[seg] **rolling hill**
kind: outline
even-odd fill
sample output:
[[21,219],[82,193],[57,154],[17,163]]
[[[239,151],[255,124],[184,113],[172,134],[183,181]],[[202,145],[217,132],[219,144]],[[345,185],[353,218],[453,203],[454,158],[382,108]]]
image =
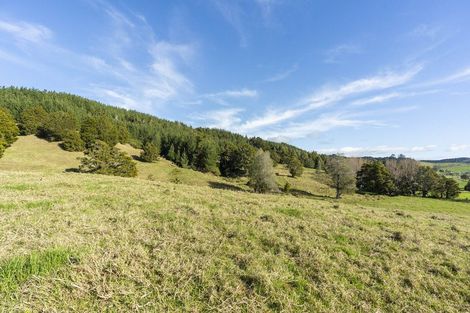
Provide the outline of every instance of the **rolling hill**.
[[[350,195],[339,201],[333,199],[321,173],[308,169],[301,178],[291,179],[282,165],[276,168],[279,184],[288,179],[295,188],[292,194],[255,194],[245,188],[246,181],[228,179],[180,168],[165,160],[150,164],[137,163],[141,175],[136,179],[64,172],[77,166],[80,153],[65,152],[55,144],[28,136],[19,138],[0,160],[0,306],[3,311],[134,311],[251,312],[255,311],[292,312],[404,312],[464,312],[470,310],[470,203],[417,198]],[[127,145],[119,145],[120,149],[134,156],[140,152]]]

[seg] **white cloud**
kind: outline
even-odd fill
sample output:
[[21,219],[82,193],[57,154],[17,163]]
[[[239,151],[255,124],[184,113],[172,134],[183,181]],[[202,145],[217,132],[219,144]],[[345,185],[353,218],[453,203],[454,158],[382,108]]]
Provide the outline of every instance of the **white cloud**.
[[239,113],[243,112],[244,110],[240,108],[230,108],[226,109],[210,111],[198,116],[197,119],[205,121],[209,123],[208,127],[224,129],[229,130],[235,127],[239,124],[241,120],[239,116],[238,117]]
[[292,74],[298,70],[298,65],[296,64],[295,63],[292,67],[282,72],[280,72],[266,79],[264,82],[275,82],[283,80],[287,78]]
[[11,35],[18,41],[24,42],[24,41],[36,43],[40,43],[46,41],[51,38],[53,33],[50,29],[45,26],[38,24],[29,23],[21,21],[12,22],[10,21],[0,20],[0,31],[5,32]]
[[341,114],[333,114],[329,115],[323,115],[316,119],[307,122],[299,123],[293,123],[289,125],[285,125],[284,127],[259,133],[262,137],[278,141],[281,139],[287,141],[294,139],[304,138],[308,136],[314,136],[337,128],[350,127],[358,127],[367,125],[382,126],[380,122],[372,120],[359,120],[341,116]]
[[371,77],[356,80],[336,88],[329,88],[318,91],[304,99],[299,106],[285,110],[269,110],[263,116],[246,121],[241,127],[245,131],[250,131],[262,127],[271,125],[297,117],[307,112],[329,105],[336,103],[350,96],[367,92],[387,89],[393,87],[402,85],[412,79],[422,68],[422,66],[416,66],[403,73],[388,72]]
[[343,44],[336,46],[324,52],[325,57],[323,61],[326,63],[339,63],[341,59],[344,55],[351,54],[358,54],[362,52],[362,48],[360,46],[352,44]]
[[338,148],[319,149],[319,152],[329,154],[337,154],[335,153],[343,154],[347,156],[387,156],[392,154],[403,153],[401,154],[412,153],[418,153],[432,151],[436,149],[437,145],[414,146],[412,147],[397,146],[379,145],[380,146],[366,147],[354,147],[350,146]]
[[359,99],[353,102],[352,101],[352,105],[362,106],[363,105],[379,103],[385,102],[392,99],[401,97],[403,95],[394,91],[393,93],[391,93],[380,95],[375,96],[368,98]]

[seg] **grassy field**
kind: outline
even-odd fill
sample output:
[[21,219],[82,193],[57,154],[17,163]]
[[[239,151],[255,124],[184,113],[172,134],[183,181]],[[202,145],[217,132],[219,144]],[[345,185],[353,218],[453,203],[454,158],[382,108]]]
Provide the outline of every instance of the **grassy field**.
[[455,173],[470,173],[470,163],[438,163],[420,162],[424,165],[426,165],[437,169],[441,169],[449,171]]
[[[295,187],[294,195],[273,194],[261,195],[247,191],[243,181],[232,181],[180,168],[183,183],[173,183],[173,166],[164,160],[151,165],[139,163],[140,178],[134,179],[62,172],[75,164],[75,155],[61,151],[55,146],[32,137],[22,137],[0,161],[0,311],[11,312],[95,312],[100,311],[119,312],[130,311],[153,312],[255,312],[470,312],[470,203],[405,197],[349,196],[339,202],[331,198],[331,190],[322,183],[325,178],[314,171],[307,171],[301,179],[287,178],[285,168],[277,168],[279,184],[288,179]],[[34,145],[59,166],[55,169],[37,155],[22,153],[21,145]],[[26,166],[15,160],[20,157],[29,162]],[[61,162],[59,155],[66,156]]]

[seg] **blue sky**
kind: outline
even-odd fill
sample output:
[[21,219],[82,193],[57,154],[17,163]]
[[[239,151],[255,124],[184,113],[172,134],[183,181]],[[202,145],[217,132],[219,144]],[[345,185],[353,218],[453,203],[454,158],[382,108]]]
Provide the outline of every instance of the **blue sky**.
[[421,159],[460,156],[470,156],[470,2],[466,1],[334,1],[273,0],[113,1],[90,0],[68,1],[0,1],[0,85],[23,86],[74,93],[113,105],[150,113],[163,118],[182,121],[195,126],[217,127],[252,136],[291,143],[305,149],[329,153],[339,152],[348,155],[370,155],[381,156],[401,153]]

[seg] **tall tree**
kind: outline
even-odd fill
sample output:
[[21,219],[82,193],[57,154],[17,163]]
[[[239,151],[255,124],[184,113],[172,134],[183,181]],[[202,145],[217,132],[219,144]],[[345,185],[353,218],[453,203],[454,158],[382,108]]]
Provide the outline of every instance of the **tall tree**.
[[355,189],[355,175],[346,158],[339,156],[335,156],[330,158],[329,157],[326,167],[327,172],[331,179],[331,183],[330,186],[336,190],[336,199],[340,198],[342,194],[349,192],[353,192]]
[[46,139],[50,141],[60,141],[65,139],[67,135],[78,130],[78,121],[76,117],[72,113],[68,112],[60,111],[56,111],[58,112],[53,112],[48,115],[44,124],[40,128],[38,132],[39,136]]
[[457,197],[460,193],[459,185],[458,182],[451,178],[446,178],[445,185],[445,198],[448,199],[453,199]]
[[435,184],[436,184],[438,177],[437,173],[430,167],[428,166],[420,166],[417,173],[417,179],[416,177],[418,187],[418,191],[420,191],[422,196],[423,197],[427,197],[429,194],[433,189]]
[[464,188],[465,191],[470,191],[470,179]]
[[257,192],[264,193],[270,191],[278,191],[278,187],[276,183],[274,170],[272,161],[270,157],[270,152],[259,149],[255,155],[249,171],[249,175],[250,179],[249,184]]

